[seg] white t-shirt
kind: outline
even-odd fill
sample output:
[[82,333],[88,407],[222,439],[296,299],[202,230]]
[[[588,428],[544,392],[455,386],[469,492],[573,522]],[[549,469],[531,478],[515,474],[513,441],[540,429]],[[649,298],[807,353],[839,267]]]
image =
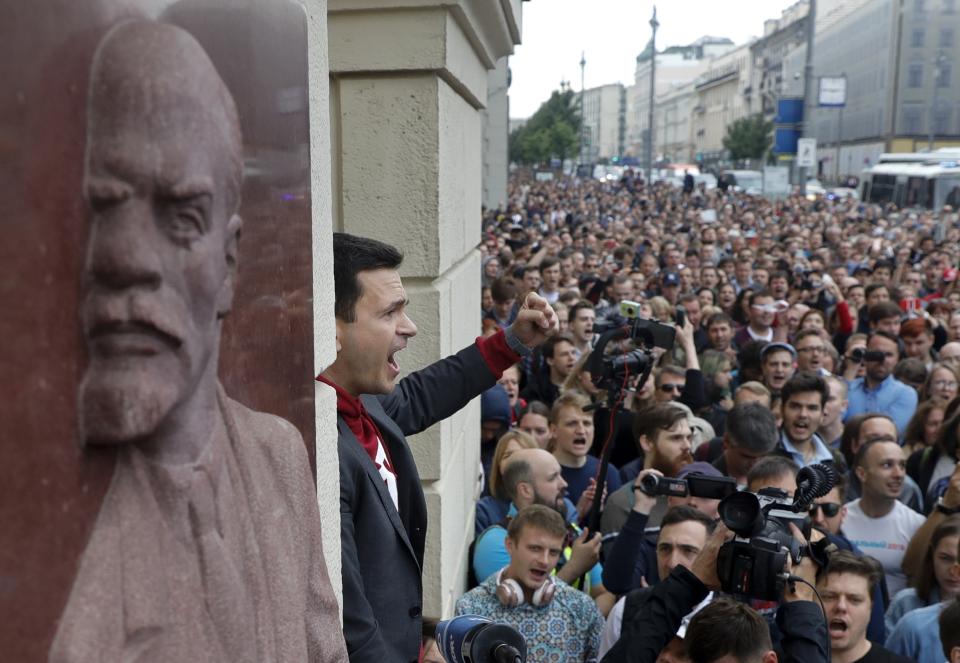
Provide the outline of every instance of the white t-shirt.
[[864,553],[873,557],[879,561],[884,569],[889,595],[893,596],[906,587],[907,579],[901,568],[901,562],[908,544],[917,530],[925,521],[924,517],[899,501],[895,502],[893,510],[881,518],[869,518],[860,507],[860,498],[847,505],[848,509],[842,530],[846,537]]

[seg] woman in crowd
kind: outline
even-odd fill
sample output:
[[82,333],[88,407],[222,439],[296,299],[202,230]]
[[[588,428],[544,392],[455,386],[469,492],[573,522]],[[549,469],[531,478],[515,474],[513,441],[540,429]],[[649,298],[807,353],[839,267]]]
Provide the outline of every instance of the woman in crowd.
[[908,455],[914,452],[934,445],[943,420],[946,406],[944,402],[933,400],[921,401],[907,426],[904,433],[904,452]]
[[958,394],[958,378],[957,374],[952,366],[944,363],[935,363],[929,372],[920,393],[920,400],[936,399],[945,403],[952,401]]
[[931,489],[943,479],[949,478],[957,464],[958,436],[960,432],[960,399],[955,399],[946,406],[944,420],[940,427],[935,444],[913,452],[907,460],[907,473],[918,485],[924,497],[924,510],[929,514],[937,500],[931,493]]
[[897,592],[884,616],[888,635],[904,615],[913,610],[939,602],[952,600],[960,594],[960,571],[957,566],[957,552],[960,541],[960,515],[954,515],[939,524],[934,531],[926,554],[917,576],[912,582],[912,586]]

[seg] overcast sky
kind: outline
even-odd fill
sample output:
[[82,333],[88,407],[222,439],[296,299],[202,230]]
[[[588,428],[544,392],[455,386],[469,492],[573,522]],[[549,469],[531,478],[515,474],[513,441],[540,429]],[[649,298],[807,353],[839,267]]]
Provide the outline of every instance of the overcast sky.
[[[561,80],[570,80],[575,90],[580,90],[580,61],[582,51],[586,55],[585,80],[587,88],[614,82],[632,83],[636,57],[649,40],[651,31],[649,24],[653,5],[652,0],[532,0],[523,3],[522,42],[510,59],[512,81],[509,93],[511,118],[528,118],[559,84]],[[657,35],[657,50],[673,45],[686,45],[704,35],[728,37],[739,45],[751,37],[762,35],[764,19],[777,17],[796,0],[736,0],[732,3],[713,0],[663,0],[657,6],[657,16],[660,24]]]

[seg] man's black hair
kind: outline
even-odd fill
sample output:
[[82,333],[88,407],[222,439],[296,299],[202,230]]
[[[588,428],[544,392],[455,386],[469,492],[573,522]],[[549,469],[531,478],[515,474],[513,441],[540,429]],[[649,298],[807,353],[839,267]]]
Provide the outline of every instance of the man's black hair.
[[394,247],[379,241],[343,233],[334,233],[333,241],[335,298],[335,316],[345,322],[354,322],[356,318],[356,306],[363,293],[358,277],[360,272],[382,269],[397,269],[403,261],[403,254]]
[[661,520],[660,527],[661,533],[664,527],[690,521],[700,522],[704,526],[708,535],[713,533],[716,526],[717,521],[695,508],[688,505],[676,505],[668,508]]
[[820,396],[821,407],[826,403],[829,398],[829,389],[824,379],[819,375],[811,371],[799,371],[785,383],[781,391],[782,402],[785,406],[793,395],[806,392],[817,392]]
[[738,448],[757,454],[768,454],[776,448],[779,438],[779,434],[774,416],[769,409],[756,402],[749,402],[735,405],[728,414],[726,420],[725,433],[729,442]]
[[694,663],[710,663],[726,656],[742,661],[753,661],[759,659],[764,653],[772,648],[769,628],[763,617],[749,606],[725,597],[721,597],[716,599],[697,613],[691,620],[687,630],[685,639],[690,660]]

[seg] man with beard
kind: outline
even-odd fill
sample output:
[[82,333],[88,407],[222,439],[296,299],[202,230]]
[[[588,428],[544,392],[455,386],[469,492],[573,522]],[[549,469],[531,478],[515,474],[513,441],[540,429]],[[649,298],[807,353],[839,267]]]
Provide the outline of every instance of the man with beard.
[[[636,414],[634,421],[634,434],[643,459],[643,470],[655,470],[666,477],[676,477],[682,468],[693,461],[691,452],[693,436],[687,413],[679,406],[667,404],[657,404],[649,407]],[[601,522],[603,533],[618,532],[627,520],[635,502],[636,482],[624,486],[610,495],[604,508]],[[666,498],[661,498],[649,514],[648,526],[657,527],[667,507]]]
[[906,577],[900,566],[908,544],[915,533],[924,522],[924,517],[899,501],[906,475],[902,450],[896,442],[877,440],[865,443],[858,451],[854,463],[855,472],[862,485],[862,496],[847,505],[847,516],[844,522],[844,530],[850,542],[877,559],[883,565],[890,597],[906,586]]
[[[506,520],[488,528],[477,537],[471,562],[476,579],[481,583],[509,563],[510,556],[505,544],[508,522],[524,508],[535,504],[550,507],[562,516],[566,516],[565,498],[567,485],[563,478],[559,462],[548,452],[541,449],[522,449],[511,456],[502,477],[504,487],[511,500]],[[598,564],[601,539],[598,534],[589,535],[588,530],[580,530],[574,522],[567,521],[568,536],[558,564],[557,577],[578,588],[581,577],[587,574],[586,590],[596,599],[604,594],[601,577],[602,567]]]
[[79,393],[82,437],[86,446],[110,447],[117,453],[114,474],[83,556],[49,656],[51,661],[123,660],[346,661],[337,605],[326,572],[314,483],[302,437],[288,421],[250,410],[228,397],[217,378],[221,323],[231,308],[237,272],[243,144],[234,101],[202,47],[184,30],[156,22],[130,21],[113,26],[99,45],[91,68],[84,189],[91,224],[83,275],[83,331],[90,358]]
[[823,603],[831,644],[831,660],[837,663],[908,663],[911,659],[900,656],[869,640],[867,633],[873,607],[873,602],[881,576],[874,563],[847,551],[838,551],[830,555],[828,565],[821,573],[817,584]]
[[799,372],[785,384],[781,394],[783,421],[779,444],[775,453],[788,457],[801,468],[813,464],[827,462],[843,465],[842,460],[838,453],[827,446],[817,433],[823,416],[823,409],[828,397],[828,388],[822,377],[810,372]]
[[749,319],[748,324],[738,331],[734,338],[734,344],[739,347],[752,340],[757,340],[771,342],[774,334],[772,326],[777,313],[777,306],[773,297],[768,291],[762,290],[751,293],[748,300],[749,304]]
[[900,348],[897,337],[882,331],[877,331],[870,335],[867,343],[865,359],[866,371],[864,377],[855,379],[850,383],[848,397],[849,405],[846,413],[845,420],[855,415],[868,412],[882,412],[888,414],[897,425],[898,435],[902,436],[905,429],[916,408],[918,400],[917,391],[894,378],[893,371],[900,358]]

